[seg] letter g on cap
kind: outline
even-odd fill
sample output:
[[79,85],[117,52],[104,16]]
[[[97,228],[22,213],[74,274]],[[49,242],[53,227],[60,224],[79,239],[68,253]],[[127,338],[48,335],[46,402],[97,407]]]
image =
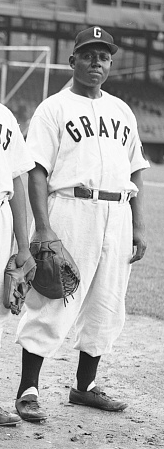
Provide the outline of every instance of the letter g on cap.
[[101,38],[101,28],[97,27],[94,27],[94,37],[97,38]]

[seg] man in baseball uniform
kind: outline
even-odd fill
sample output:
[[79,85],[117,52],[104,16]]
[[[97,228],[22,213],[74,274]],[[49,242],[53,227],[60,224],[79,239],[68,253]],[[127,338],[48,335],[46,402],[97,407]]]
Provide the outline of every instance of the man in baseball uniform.
[[41,295],[32,289],[27,296],[26,311],[19,323],[17,341],[23,346],[23,356],[22,375],[16,402],[16,408],[21,417],[28,421],[38,421],[46,418],[46,412],[40,408],[38,400],[38,384],[39,374],[44,358],[53,356],[59,348],[71,327],[75,322],[75,349],[79,351],[79,362],[75,380],[70,392],[69,399],[71,403],[99,408],[103,410],[116,412],[125,409],[127,404],[122,401],[109,398],[95,383],[96,372],[101,355],[109,353],[113,344],[123,328],[125,316],[125,297],[132,263],[142,258],[146,249],[143,213],[143,194],[142,171],[150,165],[143,156],[141,141],[138,134],[136,119],[130,108],[121,100],[101,90],[101,86],[108,77],[112,62],[112,57],[119,48],[114,44],[112,36],[96,25],[83,31],[77,35],[73,52],[69,60],[73,73],[73,85],[50,97],[41,103],[32,118],[27,139],[27,144],[37,166],[29,172],[29,195],[35,219],[31,233],[40,241],[46,241],[60,239],[71,254],[80,271],[81,279],[80,286],[65,308],[61,299],[53,301]]
[[[14,233],[16,238],[18,248],[16,262],[18,267],[21,267],[30,256],[28,237],[27,230],[26,216],[25,197],[24,190],[20,175],[34,168],[35,164],[25,148],[25,143],[17,122],[10,110],[0,103],[0,255],[1,259],[0,264],[0,341],[2,335],[3,329],[7,319],[9,317],[10,311],[5,308],[3,304],[4,288],[4,271],[13,250],[14,240]],[[20,423],[20,417],[16,414],[12,414],[7,412],[0,407],[0,426],[11,425]]]

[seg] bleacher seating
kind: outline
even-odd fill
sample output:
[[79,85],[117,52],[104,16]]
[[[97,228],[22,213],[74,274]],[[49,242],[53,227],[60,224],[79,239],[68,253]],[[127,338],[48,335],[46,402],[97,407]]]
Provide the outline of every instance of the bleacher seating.
[[109,78],[104,87],[106,91],[121,98],[123,100],[130,106],[136,116],[138,124],[139,131],[142,141],[148,143],[164,143],[164,87],[156,83],[151,83],[133,79],[118,80],[114,80]]
[[[132,109],[137,119],[139,133],[145,149],[151,154],[151,159],[155,162],[163,162],[164,152],[164,86],[157,83],[150,83],[135,79],[114,79],[109,77],[105,84],[103,85],[103,89],[125,101]],[[26,135],[30,119],[35,109],[42,100],[43,88],[43,77],[44,73],[40,70],[36,70],[30,76],[8,104],[8,107],[12,110],[20,124],[21,129],[24,135]],[[72,75],[72,70],[50,70],[49,86],[48,95],[49,96],[61,90],[70,79]],[[23,73],[24,69],[12,68],[8,75],[7,91],[9,91]]]
[[[25,136],[28,128],[29,122],[36,108],[43,99],[43,91],[44,75],[44,71],[40,69],[36,69],[14,95],[7,105],[12,111],[16,117],[20,125],[21,130]],[[68,82],[72,75],[72,70],[50,70],[49,84],[48,95],[49,96],[61,90],[66,83]],[[8,93],[17,82],[27,69],[21,68],[10,68],[8,72],[7,80],[6,93]]]

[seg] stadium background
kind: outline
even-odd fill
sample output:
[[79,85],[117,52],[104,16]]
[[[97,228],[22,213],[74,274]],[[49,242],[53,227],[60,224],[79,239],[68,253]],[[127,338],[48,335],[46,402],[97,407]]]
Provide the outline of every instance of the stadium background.
[[[157,163],[151,163],[151,170],[144,170],[145,188],[145,217],[148,245],[144,258],[138,263],[133,268],[126,300],[126,326],[116,344],[112,355],[102,360],[97,380],[108,394],[125,398],[129,404],[128,413],[115,415],[103,414],[103,419],[100,411],[69,406],[68,401],[68,390],[74,379],[78,356],[73,349],[73,335],[68,336],[58,354],[53,358],[47,360],[43,367],[40,387],[41,399],[48,415],[47,424],[37,427],[25,422],[18,428],[0,428],[0,448],[5,449],[31,448],[44,449],[49,447],[59,449],[85,448],[94,449],[119,448],[123,449],[158,448],[164,447],[163,416],[163,362],[164,318],[163,295],[164,290],[163,263],[163,224],[164,220],[163,195],[163,164],[164,142],[163,118],[164,114],[164,47],[163,2],[156,0],[102,0],[89,1],[17,0],[0,0],[0,63],[1,101],[13,110],[25,135],[33,110],[46,94],[46,89],[48,95],[60,89],[70,80],[72,73],[68,69],[67,60],[72,47],[74,36],[78,30],[89,25],[98,24],[113,34],[119,46],[108,82],[104,87],[127,101],[136,113],[141,136],[147,151]],[[4,339],[0,355],[0,394],[5,408],[12,411],[20,378],[21,354],[19,345],[13,346],[13,340],[20,317],[11,316],[4,335]],[[51,47],[51,67],[37,66],[36,61],[42,52],[33,48],[44,45]],[[25,81],[17,91],[12,90],[23,74]],[[34,71],[25,79],[26,71],[33,68],[34,64]],[[21,45],[29,47],[28,51],[19,51]],[[44,78],[45,71],[48,76],[48,90]],[[42,64],[50,53],[46,49]],[[11,51],[13,45],[18,47]]]
[[72,50],[74,38],[78,31],[92,25],[100,25],[114,36],[115,43],[120,47],[114,58],[114,63],[109,78],[103,86],[105,90],[121,98],[129,104],[137,118],[140,136],[147,154],[153,162],[160,163],[164,162],[164,22],[164,0],[0,0],[0,66],[1,102],[7,105],[13,112],[17,118],[24,136],[26,137],[29,121],[37,105],[46,97],[58,91],[71,82],[72,72],[68,65],[68,57]]

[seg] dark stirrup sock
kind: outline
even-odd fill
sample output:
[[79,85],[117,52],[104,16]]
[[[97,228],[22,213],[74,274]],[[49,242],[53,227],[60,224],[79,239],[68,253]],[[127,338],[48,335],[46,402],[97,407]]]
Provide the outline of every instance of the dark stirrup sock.
[[100,356],[94,357],[90,356],[90,355],[84,352],[80,351],[78,368],[77,371],[77,386],[78,390],[82,391],[86,391],[91,382],[95,380],[98,365],[100,358]]
[[19,399],[24,391],[31,387],[35,387],[38,391],[38,382],[40,370],[43,362],[44,358],[35,354],[29,352],[23,348],[22,355],[22,374],[21,381],[18,392],[17,397],[17,399]]

